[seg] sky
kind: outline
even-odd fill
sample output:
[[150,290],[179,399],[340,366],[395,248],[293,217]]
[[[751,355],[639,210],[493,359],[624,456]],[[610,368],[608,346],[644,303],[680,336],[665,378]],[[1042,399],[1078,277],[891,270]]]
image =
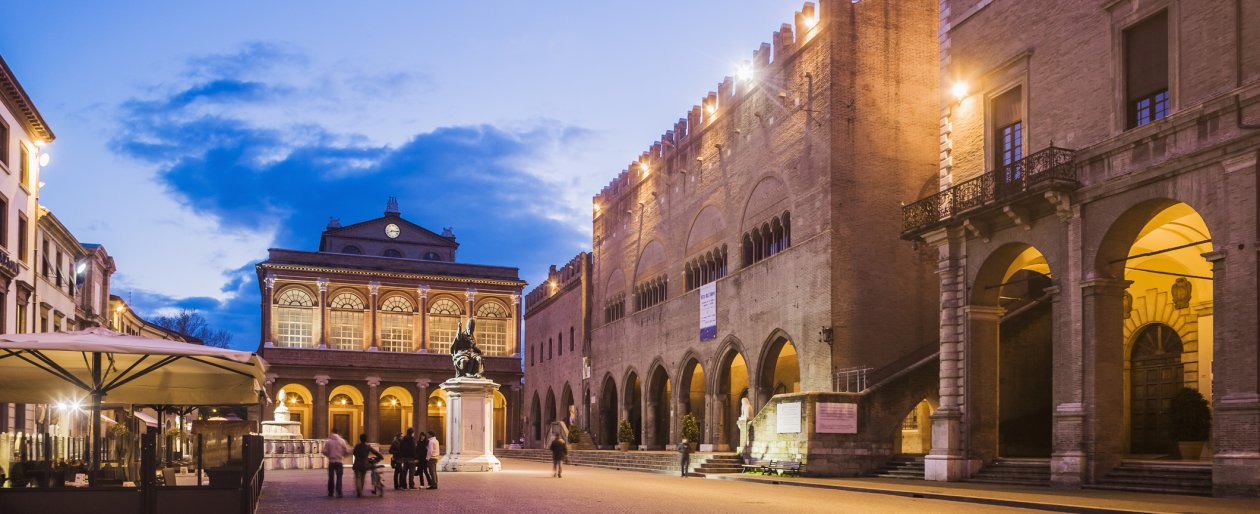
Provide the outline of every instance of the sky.
[[388,196],[397,196],[403,217],[435,231],[451,226],[461,244],[458,261],[518,267],[528,290],[545,279],[547,268],[590,248],[591,197],[656,140],[800,8],[802,0],[477,1],[340,1],[98,2],[45,0],[22,8],[31,30],[0,30],[0,52],[55,133],[40,199],[82,242],[103,244],[117,262],[111,290],[150,318],[190,307],[233,334],[232,347],[253,351],[259,345],[259,291],[254,267],[273,248],[314,250],[331,216],[347,224],[381,216]]

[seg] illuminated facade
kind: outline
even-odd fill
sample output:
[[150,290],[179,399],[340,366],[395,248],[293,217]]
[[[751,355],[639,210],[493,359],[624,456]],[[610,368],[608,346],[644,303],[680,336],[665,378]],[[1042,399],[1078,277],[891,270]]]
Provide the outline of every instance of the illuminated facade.
[[[940,408],[934,416],[934,444],[925,466],[931,480],[975,479],[1012,457],[1040,467],[1050,483],[1060,487],[1133,487],[1134,479],[1122,472],[1149,459],[1189,459],[1182,472],[1201,470],[1216,495],[1256,495],[1260,488],[1260,401],[1257,336],[1257,153],[1260,149],[1260,35],[1254,22],[1260,14],[1255,2],[1116,1],[1024,2],[942,1],[940,36],[942,87],[939,188],[904,208],[904,237],[936,250],[940,283]],[[1201,453],[1179,444],[1172,422],[1176,399],[1183,389],[1195,390],[1212,403],[1210,446]]]
[[272,249],[267,260],[257,266],[262,296],[262,341],[260,352],[270,364],[267,386],[272,398],[284,389],[293,419],[302,422],[304,437],[324,438],[333,427],[350,440],[365,432],[371,442],[388,443],[394,435],[410,427],[444,434],[445,394],[437,385],[454,375],[448,348],[461,323],[471,316],[476,319],[475,339],[484,353],[486,376],[502,386],[495,399],[495,445],[505,445],[519,438],[518,412],[521,377],[520,321],[519,306],[522,287],[516,268],[454,263],[457,242],[449,228],[440,235],[403,219],[392,198],[383,217],[343,227],[334,219],[323,234],[318,252]]

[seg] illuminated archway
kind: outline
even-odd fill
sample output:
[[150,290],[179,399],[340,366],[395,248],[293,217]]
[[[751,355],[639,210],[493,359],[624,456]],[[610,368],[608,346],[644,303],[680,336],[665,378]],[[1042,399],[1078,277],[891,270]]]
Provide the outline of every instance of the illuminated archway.
[[617,444],[617,425],[619,420],[618,397],[616,385],[610,373],[605,378],[600,392],[599,413],[600,419],[599,442],[603,447],[612,448]]
[[671,437],[670,432],[673,425],[671,417],[671,385],[670,380],[663,366],[658,364],[649,372],[647,397],[648,413],[650,417],[650,422],[644,434],[649,449],[664,449],[666,445],[671,444]]
[[382,443],[391,441],[394,435],[404,433],[407,428],[416,428],[411,426],[413,407],[413,396],[404,387],[392,386],[381,391],[379,401],[379,415],[377,441]]
[[427,404],[427,426],[429,431],[433,431],[438,439],[439,443],[443,448],[447,443],[445,437],[445,433],[447,409],[447,396],[446,391],[440,388],[436,388],[429,396]]
[[314,396],[309,389],[302,385],[293,383],[283,385],[276,390],[285,392],[285,404],[290,414],[290,421],[301,423],[301,430],[303,438],[312,438],[312,417]]
[[698,360],[693,357],[684,365],[678,388],[680,399],[679,420],[683,415],[690,414],[696,418],[697,425],[700,431],[700,443],[708,443],[710,439],[707,434],[705,402],[706,390],[706,379],[703,367]]
[[624,405],[625,419],[629,421],[634,436],[630,446],[633,448],[643,444],[642,435],[642,388],[637,373],[631,371],[624,383]]
[[363,413],[365,399],[361,391],[355,387],[343,384],[335,387],[328,394],[328,423],[330,430],[335,429],[348,441],[357,441],[359,434],[363,433],[364,422]]
[[742,399],[749,398],[749,374],[746,361],[741,353],[733,347],[729,347],[719,360],[719,375],[716,389],[718,393],[719,401],[716,406],[720,410],[714,414],[720,422],[716,428],[717,444],[730,447],[739,443],[739,435],[737,421],[740,415]]

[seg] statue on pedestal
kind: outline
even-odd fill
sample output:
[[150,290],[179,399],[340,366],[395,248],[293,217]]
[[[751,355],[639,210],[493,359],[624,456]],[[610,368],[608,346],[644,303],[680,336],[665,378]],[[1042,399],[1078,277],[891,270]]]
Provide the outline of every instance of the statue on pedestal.
[[456,378],[466,377],[471,378],[482,378],[483,367],[482,352],[476,344],[473,334],[475,329],[475,322],[474,318],[469,318],[465,324],[458,331],[451,345],[451,354],[456,373]]

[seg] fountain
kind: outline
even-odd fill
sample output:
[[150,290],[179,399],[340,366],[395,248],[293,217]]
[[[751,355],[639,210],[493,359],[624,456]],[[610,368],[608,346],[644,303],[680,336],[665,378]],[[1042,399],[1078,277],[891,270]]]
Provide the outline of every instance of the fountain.
[[264,469],[317,469],[326,467],[326,457],[322,455],[323,441],[316,439],[302,439],[301,422],[292,421],[285,400],[286,394],[282,389],[278,396],[277,406],[274,411],[274,420],[261,422],[264,440]]

